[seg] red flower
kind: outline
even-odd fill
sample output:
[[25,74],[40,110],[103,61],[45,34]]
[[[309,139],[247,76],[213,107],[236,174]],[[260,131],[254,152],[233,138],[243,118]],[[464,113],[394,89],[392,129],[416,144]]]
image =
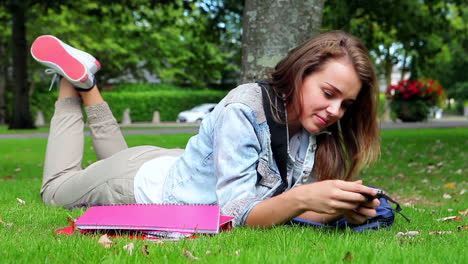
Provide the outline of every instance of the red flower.
[[391,100],[396,100],[400,99],[405,100],[423,100],[431,104],[436,104],[440,99],[444,93],[442,88],[438,82],[430,79],[423,79],[419,80],[403,80],[399,81],[397,85],[392,85],[388,86],[386,93],[387,97]]

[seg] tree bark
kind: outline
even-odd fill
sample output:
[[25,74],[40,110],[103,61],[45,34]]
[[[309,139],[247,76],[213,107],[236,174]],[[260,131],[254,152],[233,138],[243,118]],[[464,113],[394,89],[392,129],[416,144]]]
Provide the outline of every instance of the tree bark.
[[10,11],[12,15],[13,24],[12,33],[13,68],[14,96],[13,113],[9,128],[12,129],[26,129],[35,128],[30,110],[29,95],[29,87],[27,79],[27,57],[29,53],[27,48],[26,35],[26,14],[28,3],[28,1],[12,1],[10,7]]
[[7,120],[7,69],[6,56],[6,43],[1,42],[3,43],[0,43],[0,57],[3,58],[3,63],[0,63],[0,125],[2,125],[6,124]]
[[[393,64],[392,59],[390,53],[390,49],[388,48],[387,47],[384,62],[384,73],[386,86],[386,90],[391,84],[391,77],[393,68]],[[384,108],[384,112],[381,117],[381,121],[383,121],[387,122],[391,120],[391,113],[390,104],[388,99],[385,99]]]
[[243,18],[242,59],[241,78],[244,83],[262,79],[266,77],[268,70],[274,67],[287,53],[291,49],[297,46],[306,40],[319,33],[321,23],[324,0],[246,0],[244,10]]
[[400,80],[404,80],[405,78],[405,77],[407,70],[407,64],[406,66],[407,62],[408,54],[408,49],[406,48],[404,48],[404,52],[403,63],[401,70],[401,75]]

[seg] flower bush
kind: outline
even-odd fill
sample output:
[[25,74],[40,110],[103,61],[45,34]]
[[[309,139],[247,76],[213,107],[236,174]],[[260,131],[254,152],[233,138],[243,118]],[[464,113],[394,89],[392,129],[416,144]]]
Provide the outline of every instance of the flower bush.
[[431,107],[439,105],[443,100],[445,94],[439,82],[429,79],[422,79],[420,80],[402,80],[396,85],[390,85],[386,91],[387,99],[391,100],[390,106],[393,112],[403,121],[422,121],[426,119],[429,113]]
[[445,94],[439,82],[429,79],[423,79],[419,80],[404,80],[400,81],[397,85],[390,85],[387,90],[386,94],[388,99],[393,100],[420,100],[424,101],[430,105],[435,106],[439,104],[442,100]]

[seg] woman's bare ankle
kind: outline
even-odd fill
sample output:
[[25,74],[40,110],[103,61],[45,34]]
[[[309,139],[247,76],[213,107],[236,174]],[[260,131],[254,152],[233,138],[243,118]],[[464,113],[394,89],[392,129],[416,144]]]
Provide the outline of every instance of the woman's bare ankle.
[[82,99],[85,106],[89,106],[102,103],[104,102],[104,100],[96,84],[95,86],[88,91],[78,92]]
[[60,79],[59,90],[59,94],[58,99],[61,99],[69,97],[80,97],[79,93],[78,93],[70,82],[64,78],[62,78]]

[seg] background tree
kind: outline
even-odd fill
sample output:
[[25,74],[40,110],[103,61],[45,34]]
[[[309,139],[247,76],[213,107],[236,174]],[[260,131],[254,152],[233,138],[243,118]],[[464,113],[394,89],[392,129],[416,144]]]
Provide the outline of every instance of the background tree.
[[0,6],[0,23],[4,29],[0,34],[0,125],[6,124],[8,120],[7,97],[7,93],[8,87],[7,87],[9,75],[8,74],[8,68],[11,64],[10,62],[11,60],[8,49],[8,41],[11,37],[11,32],[10,28],[6,26],[10,20],[10,18],[7,12],[4,7]]
[[[6,30],[0,33],[1,52],[13,54],[13,58],[4,62],[6,73],[12,67],[14,79],[10,82],[13,86],[13,102],[9,102],[13,111],[9,128],[33,128],[30,107],[30,95],[38,91],[45,91],[49,86],[50,77],[43,74],[43,68],[33,61],[29,55],[29,46],[38,35],[51,34],[58,36],[75,47],[86,50],[95,55],[105,66],[98,76],[100,85],[110,82],[136,82],[147,81],[148,76],[160,81],[197,89],[215,85],[219,86],[227,71],[234,69],[233,65],[227,63],[234,54],[219,36],[228,36],[221,24],[215,24],[213,16],[207,16],[201,5],[204,1],[162,0],[164,1],[126,0],[115,1],[105,0],[62,1],[32,0],[19,1],[11,0],[0,0],[0,20],[11,27],[12,31]],[[0,80],[0,97],[6,94],[5,83],[8,88],[8,77]],[[0,117],[4,112],[2,106],[0,99]],[[12,37],[11,41],[3,42],[7,37]]]
[[30,112],[29,95],[29,88],[27,70],[27,53],[26,30],[27,10],[33,2],[27,0],[21,1],[6,1],[6,10],[11,14],[12,24],[12,59],[13,63],[14,101],[11,121],[9,127],[13,129],[34,128],[33,120]]
[[193,88],[206,88],[208,84],[217,82],[221,77],[221,70],[225,68],[225,59],[230,56],[227,52],[223,52],[220,44],[221,40],[215,37],[217,32],[210,27],[210,19],[199,6],[197,2],[175,1],[158,1],[154,3],[146,1],[132,1],[131,5],[117,1],[107,5],[100,1],[80,1],[79,6],[62,6],[57,10],[49,10],[49,15],[32,25],[37,35],[47,33],[56,35],[65,41],[79,48],[86,50],[95,55],[105,65],[98,76],[101,84],[111,81],[118,82],[145,82],[148,75],[163,82],[172,83]]
[[[462,1],[454,0],[425,0],[421,1],[407,0],[388,0],[374,1],[358,0],[354,1],[336,0],[326,0],[324,9],[323,30],[336,29],[342,29],[356,35],[362,39],[374,57],[379,71],[389,85],[393,67],[399,66],[403,76],[409,70],[412,78],[423,77],[435,77],[433,69],[442,69],[446,67],[439,62],[433,59],[441,56],[446,58],[449,53],[453,55],[457,49],[444,48],[445,43],[466,43],[466,22],[467,10]],[[442,82],[445,88],[450,89],[450,84]],[[466,56],[460,58],[466,65]],[[460,16],[465,16],[464,24]],[[440,54],[445,51],[445,55]],[[454,64],[464,64],[459,62]]]
[[463,107],[464,101],[468,99],[468,76],[467,72],[468,64],[468,5],[460,3],[449,4],[448,17],[448,22],[450,26],[447,30],[443,32],[443,36],[440,40],[434,39],[432,45],[438,45],[439,51],[433,56],[426,58],[426,63],[416,68],[421,76],[430,76],[435,79],[439,80],[442,85],[446,90],[448,98],[455,98],[457,103],[457,110],[459,114],[463,114]]
[[241,70],[242,82],[249,82],[261,79],[265,77],[265,70],[269,68],[274,67],[279,60],[286,55],[289,49],[293,48],[316,34],[320,31],[323,4],[323,0],[292,0],[288,1],[278,0],[267,1],[259,0],[246,0],[243,16],[242,57],[242,66]]

